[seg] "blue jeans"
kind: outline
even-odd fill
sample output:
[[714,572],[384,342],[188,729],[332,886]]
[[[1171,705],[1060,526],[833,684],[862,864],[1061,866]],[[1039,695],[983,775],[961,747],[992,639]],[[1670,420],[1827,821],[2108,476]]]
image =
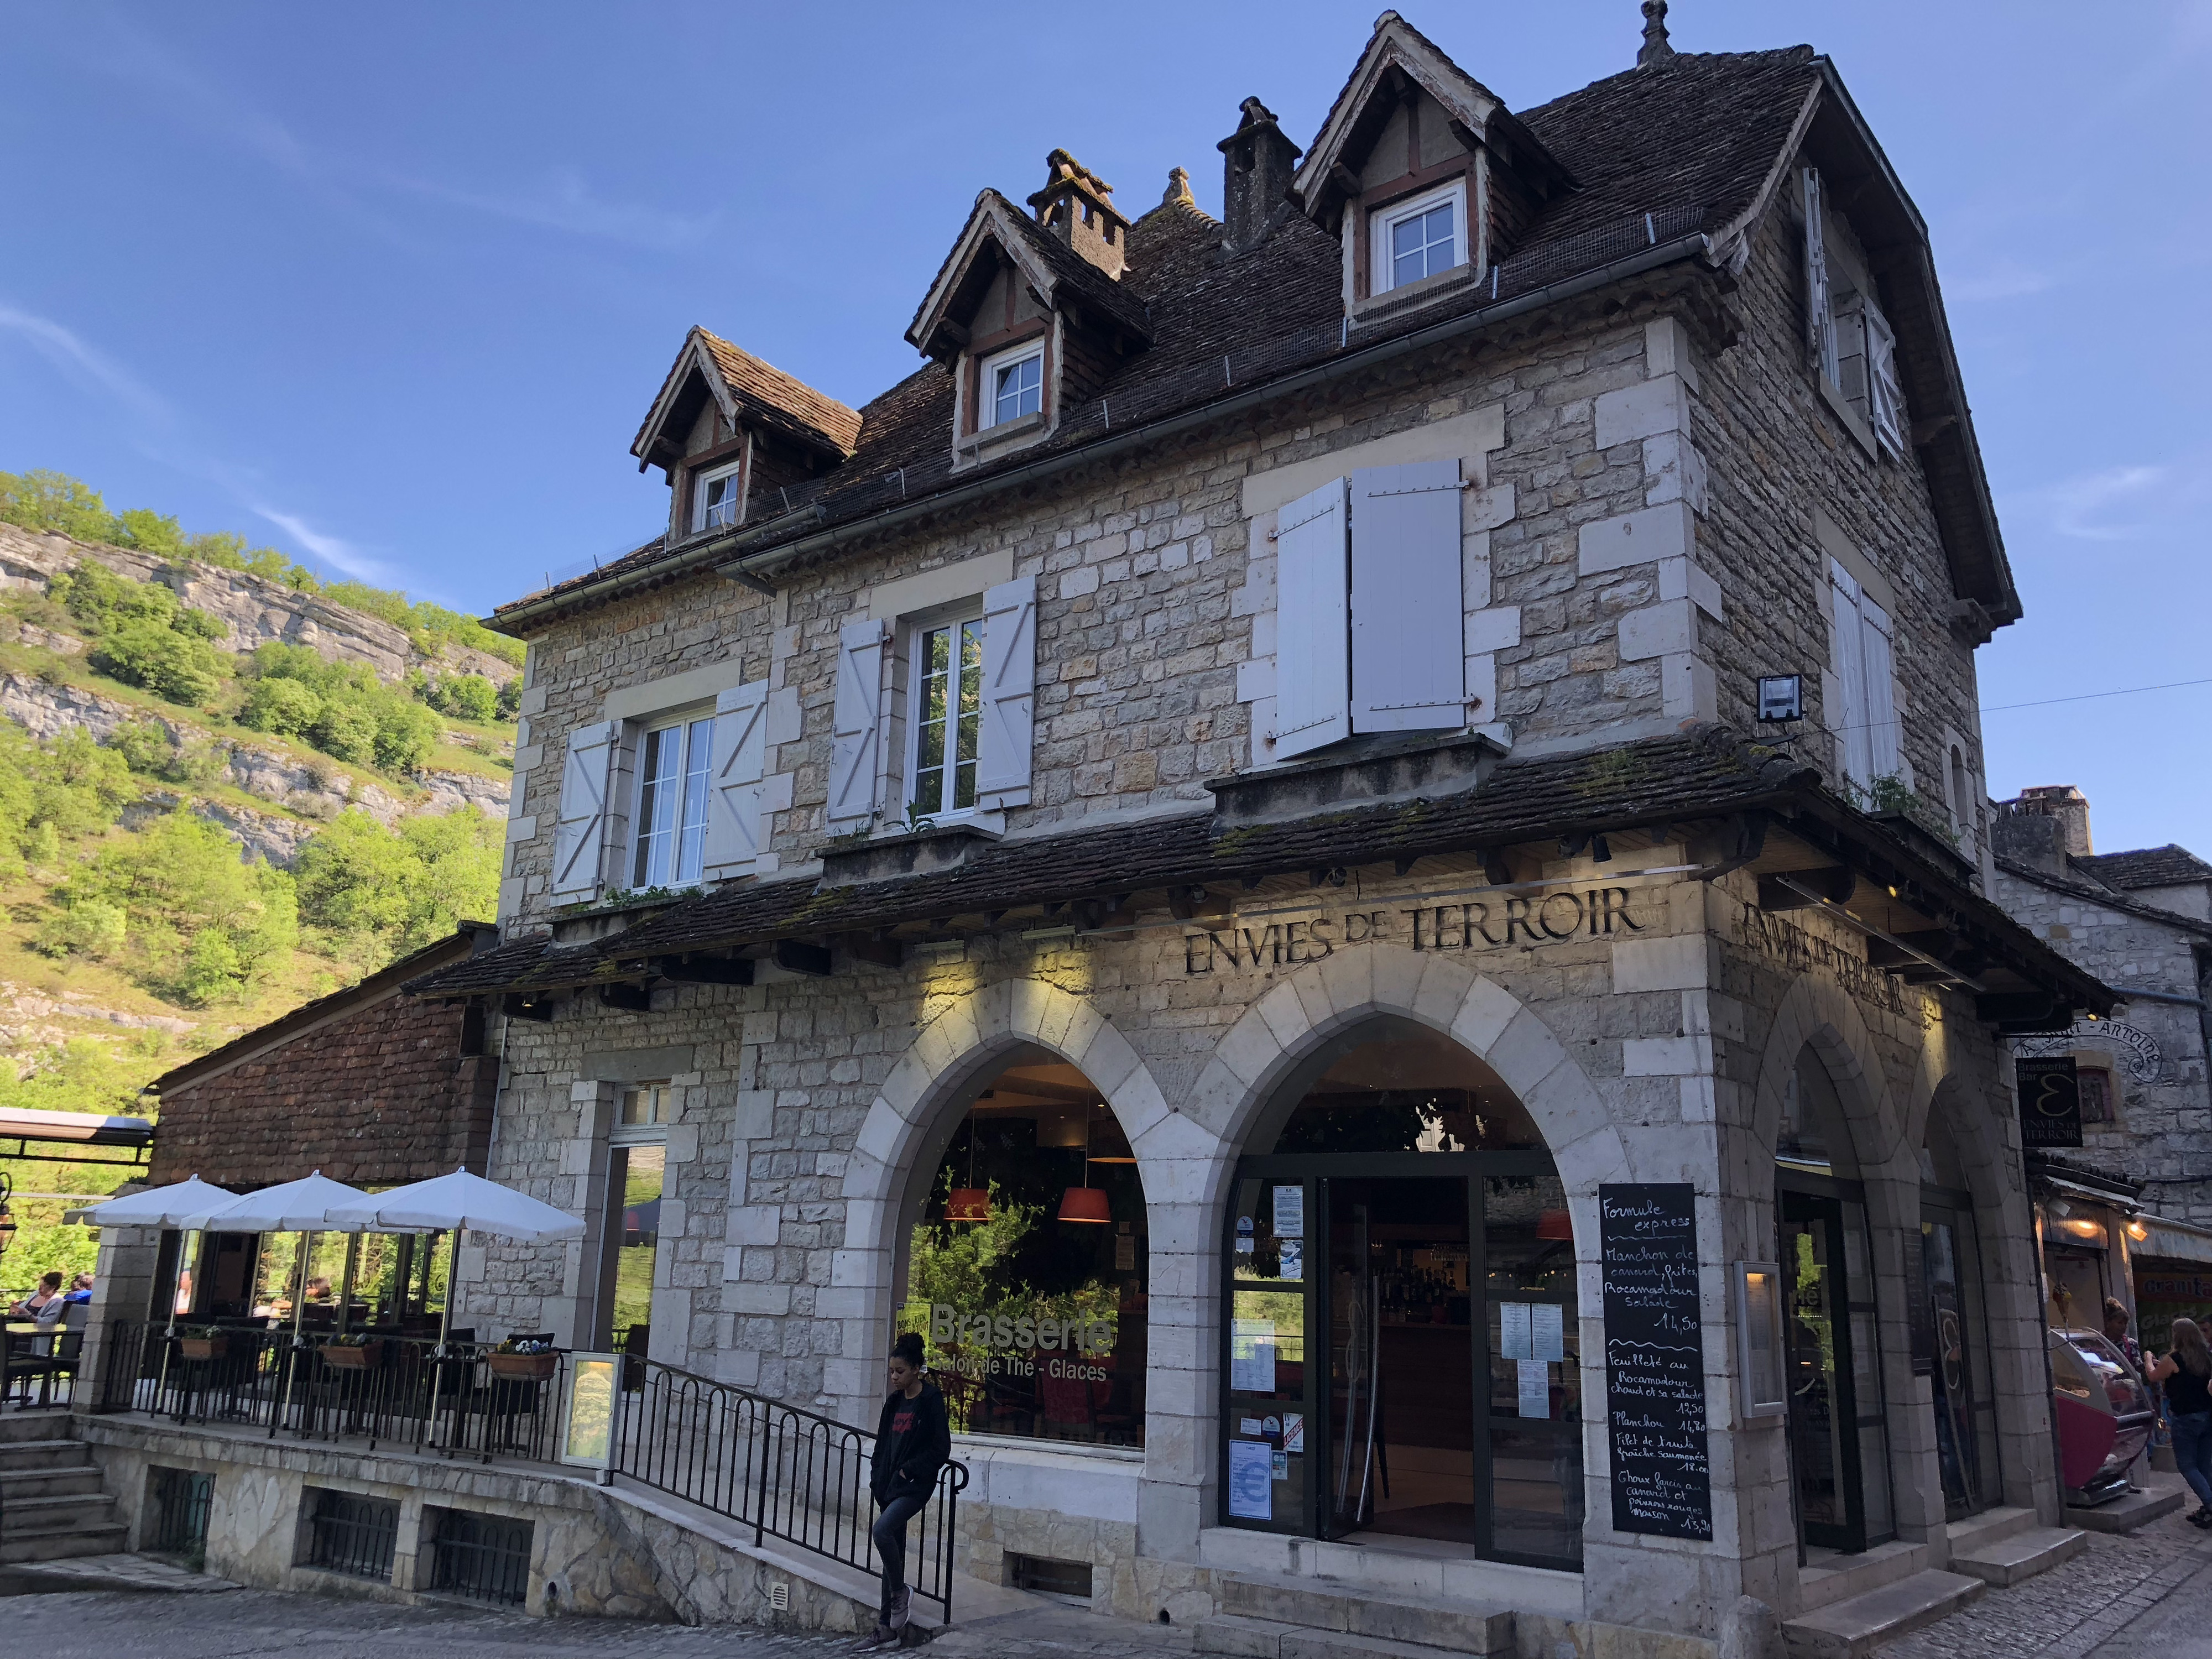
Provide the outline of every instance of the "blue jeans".
[[905,1582],[906,1533],[910,1519],[926,1505],[928,1492],[896,1496],[882,1505],[870,1531],[882,1573],[881,1623],[888,1626],[896,1598]]
[[2172,1438],[2172,1449],[2177,1468],[2202,1505],[2212,1509],[2212,1412],[2189,1413],[2170,1413],[2169,1419]]

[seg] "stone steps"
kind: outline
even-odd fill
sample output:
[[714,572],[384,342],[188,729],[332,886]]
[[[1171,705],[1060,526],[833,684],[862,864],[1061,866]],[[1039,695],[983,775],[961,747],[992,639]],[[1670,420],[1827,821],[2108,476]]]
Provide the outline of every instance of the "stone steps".
[[1945,1617],[1984,1595],[1989,1586],[1979,1577],[1929,1569],[1830,1603],[1784,1622],[1783,1630],[1791,1659],[1863,1659],[1882,1645]]
[[2087,1548],[2087,1534],[2071,1528],[2030,1528],[1991,1540],[1978,1540],[1962,1547],[1954,1545],[1950,1563],[1954,1571],[1972,1576],[1995,1588],[2008,1588],[2073,1559]]
[[2107,1534],[2130,1534],[2156,1519],[2182,1510],[2191,1496],[2178,1475],[2152,1474],[2148,1477],[2148,1491],[2130,1491],[2108,1502],[2090,1507],[2066,1506],[2062,1519],[2068,1527]]
[[115,1554],[124,1550],[128,1529],[115,1516],[113,1499],[103,1491],[100,1472],[92,1461],[90,1445],[70,1437],[72,1421],[68,1412],[0,1414],[0,1565],[16,1565]]
[[1258,1659],[1433,1659],[1440,1651],[1486,1656],[1510,1654],[1515,1647],[1515,1617],[1510,1610],[1319,1579],[1240,1574],[1222,1580],[1218,1593],[1221,1613],[1198,1624],[1194,1636],[1196,1650]]

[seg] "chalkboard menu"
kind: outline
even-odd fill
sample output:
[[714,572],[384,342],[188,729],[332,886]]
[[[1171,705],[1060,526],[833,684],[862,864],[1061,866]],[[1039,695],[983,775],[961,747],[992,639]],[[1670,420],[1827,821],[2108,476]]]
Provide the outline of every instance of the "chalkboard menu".
[[1608,1401],[1613,1527],[1619,1531],[1706,1540],[1713,1537],[1693,1190],[1688,1183],[1600,1185],[1601,1240]]

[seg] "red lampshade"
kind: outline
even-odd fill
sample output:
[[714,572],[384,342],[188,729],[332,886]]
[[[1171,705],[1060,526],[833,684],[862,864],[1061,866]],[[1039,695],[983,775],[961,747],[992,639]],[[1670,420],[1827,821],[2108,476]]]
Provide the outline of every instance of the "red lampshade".
[[1573,1237],[1570,1212],[1564,1209],[1549,1209],[1540,1212],[1536,1227],[1536,1236],[1539,1239],[1571,1242]]
[[1103,1189],[1083,1187],[1071,1187],[1066,1190],[1058,1215],[1060,1221],[1091,1224],[1109,1224],[1112,1219],[1109,1194]]
[[988,1188],[960,1188],[949,1190],[944,1218],[948,1222],[975,1223],[988,1222],[992,1216]]

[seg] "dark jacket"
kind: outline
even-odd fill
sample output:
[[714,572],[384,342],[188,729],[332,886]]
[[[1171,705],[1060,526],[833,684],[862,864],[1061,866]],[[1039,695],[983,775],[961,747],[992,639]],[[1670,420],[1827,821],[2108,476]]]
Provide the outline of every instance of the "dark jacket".
[[901,1497],[927,1494],[950,1455],[949,1425],[943,1396],[936,1385],[925,1380],[919,1395],[910,1401],[897,1392],[887,1398],[881,1413],[872,1462],[871,1491],[879,1505]]

